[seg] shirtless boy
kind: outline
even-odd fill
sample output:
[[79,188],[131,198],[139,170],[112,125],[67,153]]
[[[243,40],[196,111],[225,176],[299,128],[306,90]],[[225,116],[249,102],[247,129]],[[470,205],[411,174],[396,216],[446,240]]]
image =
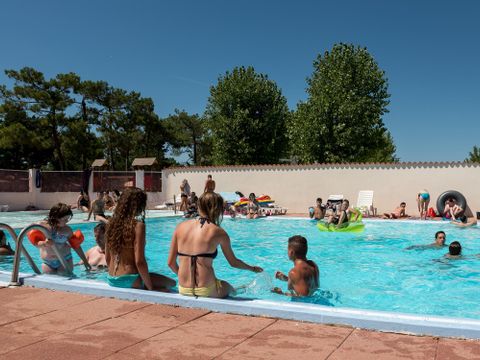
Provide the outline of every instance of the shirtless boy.
[[[97,245],[89,249],[85,254],[87,259],[90,266],[99,268],[100,267],[107,267],[105,256],[105,223],[100,222],[94,229],[94,234]],[[84,264],[81,260],[78,264]]]
[[311,208],[310,209],[310,218],[317,219],[315,220],[320,220],[324,218],[325,214],[325,209],[322,205],[322,200],[321,198],[317,198],[316,201],[316,206]]
[[288,258],[293,261],[294,267],[289,271],[288,276],[279,271],[276,272],[275,277],[280,280],[284,281],[288,281],[288,287],[289,291],[283,292],[280,288],[276,287],[272,289],[272,292],[289,296],[310,296],[319,286],[319,270],[317,265],[313,261],[306,258],[308,247],[307,241],[303,236],[298,235],[288,238]]
[[384,213],[382,217],[384,219],[396,219],[408,217],[408,215],[406,215],[406,204],[407,203],[403,202],[399,204],[401,205],[397,207],[396,207],[394,211],[390,213]]
[[215,190],[216,183],[215,182],[212,178],[212,175],[208,175],[207,178],[207,180],[205,184],[204,192],[214,192]]

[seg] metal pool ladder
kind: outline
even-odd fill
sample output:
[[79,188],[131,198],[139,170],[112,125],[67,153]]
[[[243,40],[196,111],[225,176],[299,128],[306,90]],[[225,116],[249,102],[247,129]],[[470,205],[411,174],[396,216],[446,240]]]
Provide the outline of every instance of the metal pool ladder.
[[[13,267],[10,284],[8,285],[13,286],[20,286],[21,284],[19,281],[19,272],[21,257],[22,252],[33,271],[37,274],[41,274],[41,272],[37,266],[34,262],[32,258],[23,245],[23,240],[26,236],[27,232],[33,229],[38,229],[44,234],[46,238],[51,238],[51,234],[49,230],[45,227],[41,225],[37,224],[33,224],[28,226],[23,229],[17,237],[16,233],[12,227],[4,223],[0,223],[0,229],[4,229],[8,231],[11,236],[15,241],[15,251]],[[73,270],[68,267],[64,259],[61,255],[56,245],[54,243],[52,247],[57,257],[62,265],[67,271],[72,272]]]

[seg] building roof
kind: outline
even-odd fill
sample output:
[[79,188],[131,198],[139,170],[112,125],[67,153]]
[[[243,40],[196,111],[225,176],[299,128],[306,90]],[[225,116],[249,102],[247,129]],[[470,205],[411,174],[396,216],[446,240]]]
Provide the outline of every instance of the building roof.
[[151,157],[153,158],[135,158],[132,164],[133,167],[150,166],[152,166],[158,164],[158,163],[155,157]]
[[94,167],[102,167],[106,165],[107,164],[107,160],[105,159],[98,159],[94,160],[94,161],[91,166]]

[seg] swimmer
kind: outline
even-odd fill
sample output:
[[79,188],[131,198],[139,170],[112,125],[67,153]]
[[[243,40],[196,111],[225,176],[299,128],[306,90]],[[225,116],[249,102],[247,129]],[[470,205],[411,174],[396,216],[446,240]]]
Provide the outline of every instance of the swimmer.
[[279,271],[275,272],[275,277],[280,280],[288,282],[288,287],[289,291],[283,292],[280,288],[276,287],[271,290],[272,292],[289,296],[311,296],[319,286],[319,270],[317,265],[313,261],[306,258],[308,247],[307,241],[303,236],[298,235],[288,238],[288,257],[294,263],[294,267],[289,271],[288,276]]
[[321,198],[317,198],[316,201],[316,206],[310,208],[310,214],[309,212],[310,218],[312,218],[318,220],[320,220],[324,218],[325,216],[325,208],[322,204],[322,200]]
[[450,259],[458,259],[462,257],[461,252],[462,248],[460,243],[457,241],[453,241],[449,246],[449,253],[448,253],[443,257]]
[[477,220],[475,217],[471,216],[472,217],[466,217],[468,216],[464,215],[457,219],[461,221],[452,221],[451,223],[457,226],[458,227],[463,228],[475,226],[477,225]]
[[[105,223],[101,222],[95,226],[94,231],[95,240],[97,245],[91,248],[87,251],[85,255],[88,262],[90,266],[98,268],[106,268],[107,266],[105,255],[105,227],[106,229]],[[77,265],[82,265],[84,261],[80,261]]]
[[432,243],[427,245],[413,245],[406,248],[406,250],[419,249],[428,249],[430,248],[435,249],[440,249],[448,245],[445,244],[446,241],[446,235],[444,231],[437,231],[435,234],[435,242]]
[[108,222],[108,218],[105,214],[105,209],[104,192],[100,190],[97,194],[97,199],[96,199],[92,202],[90,210],[87,219],[84,221],[89,221],[91,217],[91,216],[93,212],[94,220],[106,223]]
[[15,252],[7,241],[5,233],[1,230],[0,231],[0,256],[4,256],[13,255],[15,254]]
[[430,200],[430,195],[428,191],[429,190],[425,190],[425,189],[417,193],[417,202],[418,208],[420,215],[420,219],[422,219],[426,220],[428,207]]
[[401,205],[397,207],[396,207],[394,211],[390,213],[384,213],[382,217],[382,219],[398,219],[408,217],[408,216],[406,213],[406,204],[407,203],[403,202],[399,204]]

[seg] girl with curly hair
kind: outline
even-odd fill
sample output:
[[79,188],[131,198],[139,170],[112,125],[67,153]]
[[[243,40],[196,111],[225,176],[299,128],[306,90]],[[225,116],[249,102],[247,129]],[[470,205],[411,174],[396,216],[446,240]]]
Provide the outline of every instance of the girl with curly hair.
[[[198,199],[198,208],[199,218],[180,223],[176,228],[172,238],[168,261],[168,265],[178,276],[180,295],[223,298],[235,292],[233,288],[228,282],[216,278],[213,266],[213,261],[218,253],[217,247],[220,245],[223,253],[231,266],[236,268],[259,272],[263,271],[262,267],[248,265],[236,257],[232,249],[229,236],[220,226],[224,205],[223,199],[219,194],[212,192],[206,192]],[[180,257],[179,265],[176,257]]]
[[147,262],[145,258],[146,232],[146,226],[144,222],[147,199],[146,193],[142,190],[138,188],[128,188],[121,195],[118,202],[113,216],[108,223],[105,236],[106,242],[105,253],[109,271],[107,279],[110,286],[125,288],[132,288],[163,291],[167,291],[176,284],[175,280],[162,275],[149,272]]

